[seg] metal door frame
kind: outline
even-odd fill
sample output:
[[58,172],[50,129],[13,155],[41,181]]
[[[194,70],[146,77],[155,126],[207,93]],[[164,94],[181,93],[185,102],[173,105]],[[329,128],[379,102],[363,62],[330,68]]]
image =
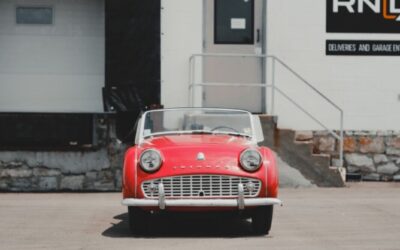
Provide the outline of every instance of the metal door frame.
[[[261,39],[261,55],[267,55],[267,16],[268,0],[258,0],[262,1],[262,11],[261,16],[262,14],[261,30],[262,34]],[[207,21],[206,23],[207,13],[207,0],[203,0],[202,11],[203,18],[202,23],[202,40],[203,38],[202,45],[202,53],[206,53],[205,48],[206,50]],[[260,66],[261,64],[261,78],[262,84],[267,84],[267,59],[262,56]],[[265,88],[265,91],[262,92],[261,100],[261,104],[267,104],[267,94],[268,88]],[[261,105],[261,113],[267,113],[267,105]],[[204,70],[202,73],[202,79],[204,79]],[[253,17],[253,23],[255,20]],[[253,33],[255,28],[253,27]],[[212,1],[215,3],[215,0]],[[213,16],[215,17],[215,13]],[[255,40],[254,43],[255,46]],[[254,7],[255,9],[255,4]],[[214,34],[215,36],[215,31]]]

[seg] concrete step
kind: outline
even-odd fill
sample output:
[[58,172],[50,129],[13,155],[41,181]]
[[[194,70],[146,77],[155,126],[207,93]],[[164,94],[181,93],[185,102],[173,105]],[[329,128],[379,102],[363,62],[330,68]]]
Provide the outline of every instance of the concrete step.
[[346,180],[347,172],[346,168],[342,167],[331,166],[328,168],[336,174],[339,173],[343,181],[345,181]]

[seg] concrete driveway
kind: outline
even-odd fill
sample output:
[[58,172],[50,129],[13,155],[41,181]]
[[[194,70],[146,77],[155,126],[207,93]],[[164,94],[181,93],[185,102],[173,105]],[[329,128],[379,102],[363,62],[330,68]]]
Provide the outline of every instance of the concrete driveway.
[[162,219],[155,228],[155,235],[148,237],[133,237],[128,231],[126,208],[120,205],[120,193],[71,193],[25,194],[7,193],[0,194],[0,249],[192,249],[353,249],[400,249],[400,183],[359,183],[340,189],[322,189],[318,188],[300,189],[281,189],[281,197],[285,203],[284,207],[276,207],[273,228],[270,235],[265,237],[254,237],[250,235],[250,222],[237,220],[232,221],[217,217],[203,218],[179,218]]

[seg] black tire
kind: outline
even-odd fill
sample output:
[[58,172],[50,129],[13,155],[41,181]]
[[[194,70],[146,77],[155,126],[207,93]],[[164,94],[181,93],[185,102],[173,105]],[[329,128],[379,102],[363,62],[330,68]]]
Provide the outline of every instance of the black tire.
[[255,209],[252,216],[252,223],[253,233],[257,235],[268,235],[271,228],[272,223],[273,211],[273,206],[263,206]]
[[129,222],[129,226],[132,233],[136,235],[144,235],[148,233],[149,227],[149,222],[148,224],[149,217],[149,213],[139,208],[135,207],[128,207]]

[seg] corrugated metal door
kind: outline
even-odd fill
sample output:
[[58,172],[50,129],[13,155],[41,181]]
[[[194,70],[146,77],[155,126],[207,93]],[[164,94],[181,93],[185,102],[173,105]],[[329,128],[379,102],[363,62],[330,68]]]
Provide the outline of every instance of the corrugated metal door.
[[96,112],[103,111],[102,94],[102,88],[104,84],[104,55],[105,51],[104,26],[104,0],[89,0],[71,1],[49,0],[0,0],[0,111],[13,112]]

